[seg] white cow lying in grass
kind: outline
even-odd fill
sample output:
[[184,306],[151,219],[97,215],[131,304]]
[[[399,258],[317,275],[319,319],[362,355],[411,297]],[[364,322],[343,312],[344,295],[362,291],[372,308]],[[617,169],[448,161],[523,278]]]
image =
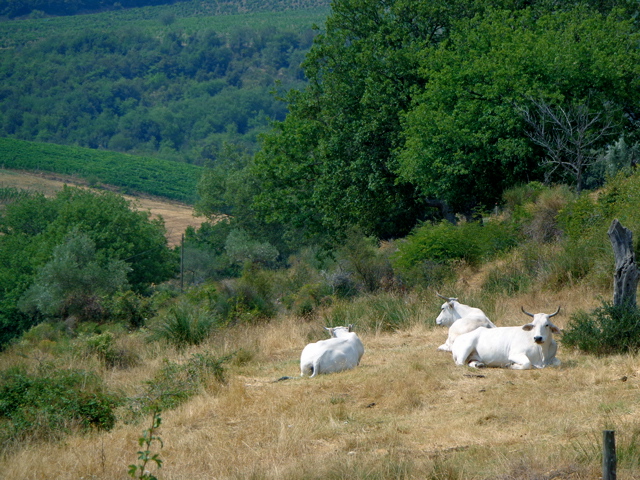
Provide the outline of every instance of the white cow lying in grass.
[[356,333],[352,332],[353,325],[346,327],[342,326],[331,328],[324,327],[330,333],[332,338],[309,344],[302,351],[300,360],[301,376],[308,375],[311,377],[321,374],[333,373],[354,368],[358,365],[364,352],[364,348],[362,343]]
[[534,315],[527,312],[522,308],[523,313],[533,317],[533,321],[521,327],[503,327],[487,329],[482,327],[459,336],[452,345],[452,354],[456,365],[468,365],[472,367],[500,367],[517,369],[543,368],[547,366],[557,366],[561,363],[555,356],[557,352],[557,344],[553,338],[553,333],[560,333],[560,329],[548,320],[559,312],[560,306],[554,314],[539,313]]
[[480,327],[493,328],[497,328],[489,319],[481,309],[465,305],[458,302],[457,298],[445,297],[436,292],[437,295],[447,301],[441,306],[441,312],[436,320],[436,324],[449,327],[448,337],[445,343],[437,348],[438,350],[445,351],[451,351],[451,347],[458,336],[476,329]]

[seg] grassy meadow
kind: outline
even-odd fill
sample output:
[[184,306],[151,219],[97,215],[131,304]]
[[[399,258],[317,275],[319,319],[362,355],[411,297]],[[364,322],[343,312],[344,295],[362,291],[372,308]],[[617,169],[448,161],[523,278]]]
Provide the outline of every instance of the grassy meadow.
[[[299,354],[306,343],[324,338],[322,328],[337,305],[318,311],[312,318],[280,317],[268,324],[238,326],[222,330],[199,346],[178,351],[161,343],[146,343],[144,331],[119,338],[120,346],[136,352],[142,361],[128,369],[101,369],[107,385],[135,397],[144,381],[151,379],[164,362],[183,362],[195,354],[206,352],[221,356],[236,353],[226,366],[226,382],[206,382],[199,393],[176,409],[162,412],[162,424],[157,432],[165,447],[151,446],[164,462],[161,470],[150,470],[160,479],[523,479],[596,479],[600,477],[602,429],[616,429],[619,478],[640,478],[638,426],[640,418],[638,362],[634,355],[622,355],[599,358],[559,347],[560,367],[540,370],[473,369],[454,366],[450,354],[436,350],[446,337],[446,330],[434,325],[441,303],[432,290],[416,294],[385,294],[388,302],[400,300],[410,313],[403,328],[391,333],[376,328],[360,333],[366,351],[358,369],[311,379],[299,377]],[[0,460],[0,479],[126,479],[128,465],[137,463],[138,439],[152,417],[128,423],[120,422],[112,431],[71,437],[59,442],[36,442],[7,450]],[[460,296],[461,302],[483,306],[498,326],[525,324],[527,319],[520,311],[521,304],[530,311],[550,312],[563,307],[554,321],[561,329],[575,310],[593,308],[605,292],[582,286],[554,291],[535,290],[509,298],[481,298],[472,285],[482,271],[470,272],[443,294]],[[26,361],[35,364],[49,360],[53,354],[45,340],[34,348],[13,347],[0,358],[0,369]],[[58,365],[99,369],[96,358],[69,353],[57,356]],[[359,300],[355,314],[364,319],[375,313],[368,307],[373,297]]]

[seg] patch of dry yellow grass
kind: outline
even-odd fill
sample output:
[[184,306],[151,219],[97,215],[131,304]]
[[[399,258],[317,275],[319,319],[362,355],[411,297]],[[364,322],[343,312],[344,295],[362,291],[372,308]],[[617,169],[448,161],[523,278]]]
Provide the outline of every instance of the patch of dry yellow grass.
[[[401,332],[361,334],[366,350],[360,366],[352,371],[312,378],[299,378],[299,354],[306,343],[322,328],[322,323],[289,317],[267,325],[230,329],[200,348],[179,354],[166,349],[161,355],[140,344],[144,364],[126,371],[112,371],[107,382],[132,390],[159,368],[163,355],[176,362],[198,351],[211,351],[221,355],[242,349],[250,354],[248,362],[229,363],[228,385],[201,394],[175,410],[163,412],[160,433],[165,445],[160,452],[165,465],[157,474],[160,479],[190,480],[207,479],[439,478],[478,479],[492,478],[515,479],[551,478],[594,479],[600,476],[599,454],[602,429],[615,428],[619,448],[631,452],[619,465],[619,478],[640,478],[639,448],[633,450],[634,435],[640,431],[640,368],[636,356],[626,355],[598,358],[559,348],[562,367],[527,371],[455,367],[450,355],[436,350],[446,337],[446,329],[425,327],[424,318],[415,318],[411,326]],[[143,423],[132,425],[119,424],[112,432],[73,437],[57,445],[30,445],[0,460],[0,479],[125,479],[128,465],[136,462],[137,440],[149,421]],[[501,302],[494,320],[499,326],[527,323],[520,306],[536,312],[564,307],[556,322],[562,328],[573,311],[598,304],[592,291],[576,289],[571,291],[539,292]],[[441,302],[424,298],[425,311],[436,317]]]

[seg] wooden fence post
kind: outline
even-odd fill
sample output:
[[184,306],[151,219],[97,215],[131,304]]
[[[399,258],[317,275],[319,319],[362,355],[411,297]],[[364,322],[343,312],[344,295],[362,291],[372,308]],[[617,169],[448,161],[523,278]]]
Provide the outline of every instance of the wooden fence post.
[[620,224],[618,220],[614,219],[607,233],[611,241],[615,257],[614,292],[613,306],[619,306],[627,304],[636,308],[636,295],[638,283],[638,270],[636,264],[631,231]]
[[616,480],[616,460],[615,437],[615,432],[612,430],[603,430],[603,457],[602,476],[602,480]]

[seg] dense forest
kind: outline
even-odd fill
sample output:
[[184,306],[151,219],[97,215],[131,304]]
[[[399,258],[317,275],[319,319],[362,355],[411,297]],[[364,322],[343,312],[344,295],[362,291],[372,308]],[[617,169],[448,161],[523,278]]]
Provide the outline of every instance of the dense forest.
[[157,156],[167,159],[199,164],[215,158],[223,143],[230,142],[255,152],[257,135],[268,130],[270,121],[283,119],[288,108],[273,92],[303,86],[305,78],[300,65],[313,40],[313,23],[325,17],[313,10],[305,19],[292,14],[292,24],[281,25],[283,15],[267,11],[264,16],[226,25],[238,15],[211,16],[210,12],[199,12],[193,4],[167,6],[151,15],[150,21],[141,9],[125,17],[111,13],[80,17],[88,19],[78,24],[69,19],[16,20],[0,24],[5,49],[0,50],[0,136]]
[[[48,1],[38,0],[0,0],[0,15],[11,19],[28,15],[33,18],[45,15],[59,16],[64,15],[84,14],[101,11],[116,10],[180,3],[197,3],[190,0],[124,0],[116,2],[101,0]],[[272,1],[252,0],[240,2],[234,1],[217,1],[197,2],[201,11],[210,12],[216,15],[252,12],[259,11],[281,11],[289,9],[309,8],[328,5],[328,1],[316,0],[298,0],[294,2],[287,0]]]

